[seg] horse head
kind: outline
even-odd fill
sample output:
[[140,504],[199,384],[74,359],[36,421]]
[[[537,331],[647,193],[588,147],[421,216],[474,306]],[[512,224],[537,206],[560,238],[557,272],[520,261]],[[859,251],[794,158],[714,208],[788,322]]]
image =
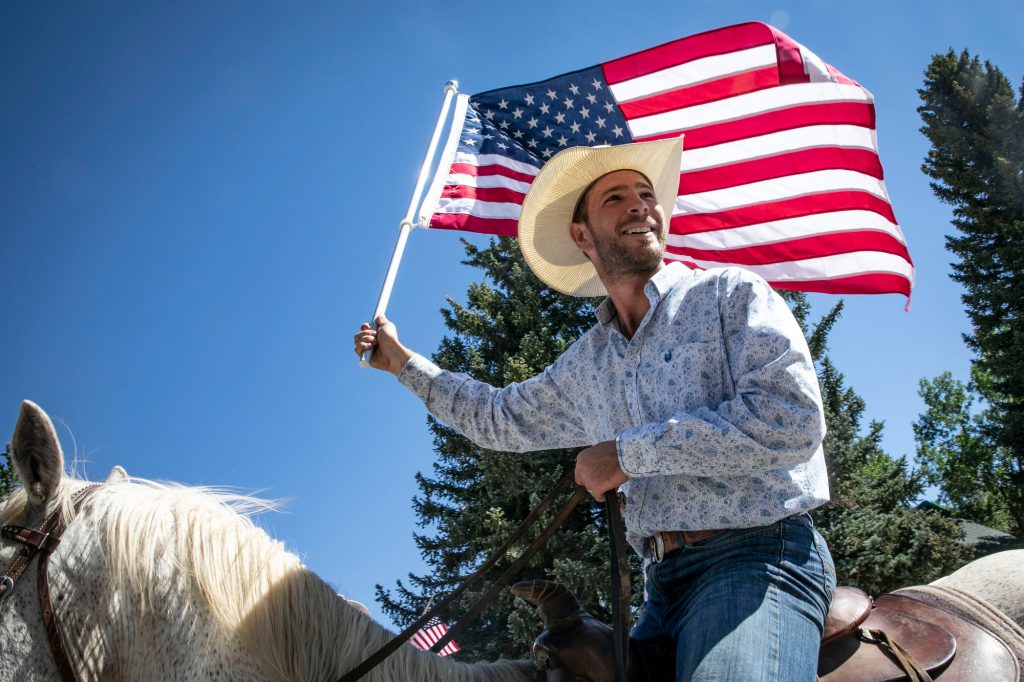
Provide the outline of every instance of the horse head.
[[[101,487],[65,474],[63,453],[51,420],[35,403],[23,402],[9,450],[21,487],[0,500],[0,525],[15,525],[34,531],[47,527],[48,519],[61,518],[66,529],[58,542],[46,541],[50,559],[44,569],[69,666],[80,680],[243,679],[256,682],[287,679],[335,680],[394,636],[370,618],[364,607],[341,597],[251,519],[253,514],[275,506],[251,497],[213,489],[132,479],[118,466]],[[0,680],[61,680],[41,616],[37,568],[43,565],[37,552],[15,585],[0,598]],[[532,665],[527,662],[460,663],[408,646],[403,647],[375,671],[370,679],[529,682]],[[0,573],[13,564],[25,545],[5,534],[0,545]],[[87,488],[92,492],[76,499],[76,493]]]

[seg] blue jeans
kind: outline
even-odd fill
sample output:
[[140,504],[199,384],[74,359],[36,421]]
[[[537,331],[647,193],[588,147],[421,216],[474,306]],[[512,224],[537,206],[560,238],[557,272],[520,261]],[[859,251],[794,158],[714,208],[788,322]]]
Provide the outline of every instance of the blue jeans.
[[674,656],[676,682],[813,682],[816,678],[817,659],[824,620],[835,589],[835,567],[826,545],[806,514],[762,527],[727,531],[703,541],[687,545],[659,563],[651,563],[646,570],[647,602],[630,636],[651,656]]

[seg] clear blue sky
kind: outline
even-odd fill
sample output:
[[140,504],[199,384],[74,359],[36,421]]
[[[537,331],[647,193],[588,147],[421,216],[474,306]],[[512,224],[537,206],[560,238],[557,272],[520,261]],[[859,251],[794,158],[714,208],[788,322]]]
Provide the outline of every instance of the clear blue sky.
[[[0,431],[11,432],[21,398],[34,399],[56,419],[68,455],[88,478],[101,478],[117,463],[135,476],[238,488],[291,500],[285,513],[265,516],[263,523],[339,591],[372,605],[374,586],[424,569],[412,540],[414,472],[429,472],[434,456],[422,406],[389,376],[358,368],[350,347],[353,331],[372,311],[447,79],[457,78],[464,93],[535,81],[708,29],[749,20],[770,21],[876,94],[880,150],[890,195],[919,270],[910,313],[901,296],[847,297],[847,311],[831,337],[835,362],[867,402],[868,417],[886,421],[885,447],[893,455],[913,455],[912,422],[922,408],[916,383],[947,369],[966,379],[969,359],[960,337],[968,328],[943,245],[950,211],[935,200],[919,168],[927,149],[916,110],[923,71],[933,53],[967,47],[1000,67],[1017,86],[1024,71],[1024,2],[740,2],[379,2],[4,3],[0,8],[0,249],[3,260],[0,299]],[[407,344],[429,355],[444,333],[439,312],[447,294],[459,299],[478,273],[464,267],[457,233],[414,231],[389,309]],[[819,313],[836,299],[815,295]]]

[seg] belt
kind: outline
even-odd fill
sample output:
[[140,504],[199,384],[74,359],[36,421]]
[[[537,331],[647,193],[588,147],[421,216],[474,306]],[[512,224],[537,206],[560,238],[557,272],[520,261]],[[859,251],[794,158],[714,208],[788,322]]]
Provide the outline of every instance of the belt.
[[662,531],[646,538],[644,542],[649,556],[653,561],[658,562],[687,545],[709,539],[725,532],[725,529],[713,529],[709,530],[683,531]]

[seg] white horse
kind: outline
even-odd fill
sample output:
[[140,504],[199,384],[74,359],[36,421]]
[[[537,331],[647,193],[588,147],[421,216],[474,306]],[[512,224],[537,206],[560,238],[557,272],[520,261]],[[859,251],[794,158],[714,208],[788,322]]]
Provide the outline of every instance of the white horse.
[[932,583],[936,586],[961,590],[979,597],[1024,628],[1024,549],[1003,551],[977,559],[951,574]]
[[[268,506],[252,498],[211,490],[132,479],[118,466],[76,514],[71,497],[89,483],[64,476],[62,451],[49,417],[32,402],[24,402],[11,444],[12,460],[24,487],[0,503],[0,523],[39,528],[52,510],[60,510],[69,524],[49,566],[49,578],[57,619],[71,666],[82,680],[336,680],[394,636],[344,599],[250,520],[250,513]],[[0,606],[0,681],[52,680],[60,678],[41,619],[34,562]],[[366,676],[365,680],[527,681],[533,679],[533,663],[504,661],[490,664],[463,664],[405,644]],[[10,565],[22,546],[5,538],[0,549],[0,572]]]

